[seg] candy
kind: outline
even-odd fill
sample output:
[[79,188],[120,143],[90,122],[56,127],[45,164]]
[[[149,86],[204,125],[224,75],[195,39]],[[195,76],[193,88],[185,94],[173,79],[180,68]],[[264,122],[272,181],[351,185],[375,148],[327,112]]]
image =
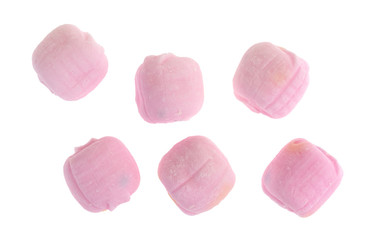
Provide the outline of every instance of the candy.
[[219,204],[231,190],[235,182],[235,175],[230,166],[225,156],[220,151],[212,141],[205,137],[199,136],[189,137],[178,143],[163,157],[159,165],[158,173],[161,181],[172,199],[183,212],[189,215],[193,215],[201,213],[210,209]]
[[262,178],[262,187],[264,192],[273,200],[281,206],[293,212],[302,217],[306,217],[312,214],[321,207],[324,202],[328,199],[338,186],[342,178],[343,173],[341,168],[333,157],[320,148],[303,139],[295,139],[286,145],[279,153],[266,169]]
[[202,75],[198,64],[192,59],[184,57],[178,57],[172,54],[165,54],[157,56],[150,56],[146,57],[143,64],[139,67],[135,77],[136,91],[136,101],[138,108],[140,114],[144,120],[150,123],[165,123],[177,121],[187,120],[199,112],[202,106],[204,97]]
[[118,139],[111,137],[104,137],[100,139],[91,139],[86,145],[76,148],[75,154],[69,157],[65,163],[64,168],[64,175],[69,188],[71,192],[78,202],[87,210],[93,212],[103,211],[107,209],[112,211],[120,204],[129,201],[132,194],[137,190],[140,181],[140,177],[137,165],[132,156],[125,146]]
[[65,100],[77,100],[85,96],[95,88],[100,83],[107,73],[108,65],[107,59],[104,53],[104,49],[94,41],[94,39],[87,33],[82,32],[75,26],[66,24],[58,27],[46,36],[42,42],[38,45],[33,54],[32,59],[33,66],[41,82],[53,93]]
[[259,43],[251,47],[244,55],[236,71],[233,81],[233,85],[235,96],[249,108],[256,113],[262,113],[272,118],[281,118],[290,113],[302,97],[308,85],[308,66],[306,62],[292,53],[280,47],[274,46],[272,43]]

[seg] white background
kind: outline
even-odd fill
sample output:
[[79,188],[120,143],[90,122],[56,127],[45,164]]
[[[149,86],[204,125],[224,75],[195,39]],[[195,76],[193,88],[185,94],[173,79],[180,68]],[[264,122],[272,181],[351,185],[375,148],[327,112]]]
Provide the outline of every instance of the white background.
[[[376,189],[375,128],[376,10],[371,1],[180,1],[35,1],[1,1],[0,6],[0,204],[0,239],[265,239],[375,239]],[[157,167],[162,156],[177,142],[191,135],[204,135],[213,140],[227,157],[237,177],[233,190],[218,206],[209,211],[196,216],[187,216],[180,211],[169,197],[157,176]],[[249,47],[261,41],[268,41],[288,49],[307,61],[310,66],[310,84],[302,100],[288,117],[276,120],[251,112],[233,96],[232,79],[242,56]],[[278,206],[261,191],[261,177],[267,165],[287,142],[299,136],[321,147],[336,158],[344,171],[342,183],[329,200],[314,214],[307,218],[302,218]],[[112,212],[90,213],[83,209],[71,195],[63,177],[63,163],[74,151],[74,147],[85,144],[91,137],[100,138],[104,136],[116,136],[127,146],[138,164],[141,176],[141,184],[128,203],[122,204]],[[31,55],[36,46],[51,30],[64,23],[71,23],[88,32],[104,47],[109,61],[109,72],[96,89],[83,99],[73,102],[65,101],[53,95],[39,81],[31,63]],[[189,121],[166,124],[148,124],[138,114],[135,98],[134,76],[138,67],[147,55],[158,55],[166,52],[193,58],[200,64],[204,79],[205,99],[202,110]]]

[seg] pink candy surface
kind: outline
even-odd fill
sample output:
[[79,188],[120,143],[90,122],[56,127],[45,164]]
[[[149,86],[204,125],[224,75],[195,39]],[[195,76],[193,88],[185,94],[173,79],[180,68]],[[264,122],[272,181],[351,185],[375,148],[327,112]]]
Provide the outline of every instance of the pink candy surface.
[[40,81],[53,93],[65,100],[77,100],[85,96],[95,88],[100,83],[107,73],[108,65],[107,59],[104,53],[104,49],[94,41],[90,34],[82,32],[75,26],[66,24],[58,27],[46,36],[44,40],[38,45],[33,54],[32,59],[33,66],[38,75]]
[[145,58],[144,62],[139,68],[136,74],[135,80],[136,86],[136,101],[139,113],[145,121],[152,123],[165,123],[177,121],[187,120],[199,112],[202,106],[204,97],[203,83],[201,71],[198,64],[192,59],[184,57],[178,57],[172,54],[164,54],[157,56],[149,56]]
[[233,84],[235,96],[249,108],[256,113],[262,113],[272,118],[280,118],[285,116],[290,113],[302,97],[308,85],[308,66],[306,62],[287,50],[265,42],[256,44],[249,49],[244,55],[237,69],[233,80]]
[[111,137],[106,137],[99,139],[92,139],[86,145],[76,148],[76,153],[68,158],[64,166],[64,173],[66,181],[71,192],[78,202],[87,210],[92,212],[96,212],[115,209],[120,204],[129,201],[131,196],[138,188],[140,181],[140,176],[137,165],[132,156],[125,146],[117,139]]
[[193,136],[185,139],[175,145],[161,160],[158,171],[159,177],[171,197],[180,209],[185,213],[189,215],[193,215],[201,213],[210,209],[217,205],[231,190],[235,182],[235,175],[225,156],[221,152],[212,141],[205,137],[199,136]]
[[338,186],[342,178],[343,173],[341,168],[333,157],[320,148],[303,139],[295,139],[289,143],[284,147],[270,164],[265,171],[262,180],[262,187],[265,193],[273,200],[281,206],[293,212],[302,217],[306,217],[314,213],[328,199]]
[[[209,210],[221,202],[231,190],[235,183],[235,175],[226,158],[212,141],[203,136],[193,136],[185,139],[175,145],[162,159],[159,165],[158,174],[169,195],[180,209],[188,215],[195,215]],[[100,139],[93,139],[83,146],[76,148],[76,152],[66,160],[64,167],[64,175],[70,191],[84,209],[93,212],[115,209],[119,204],[129,201],[131,195],[139,188],[140,176],[137,165],[129,151],[117,138],[105,137]],[[235,96],[254,112],[262,113],[272,118],[280,118],[289,114],[302,97],[308,85],[308,66],[306,62],[287,50],[265,42],[252,46],[244,55],[234,76],[233,85]],[[336,160],[320,148],[303,139],[295,139],[285,146],[265,170],[262,180],[262,188],[269,197],[283,207],[303,217],[311,215],[326,201],[339,185],[343,173]],[[137,109],[144,120],[150,123],[166,123],[187,120],[199,112],[203,104],[204,94],[202,75],[199,65],[192,59],[167,53],[157,56],[148,56],[138,69],[135,77]],[[41,82],[55,94],[66,100],[76,100],[85,96],[99,84],[107,73],[108,63],[102,47],[96,43],[91,36],[72,25],[67,24],[58,27],[45,37],[35,50],[32,57],[33,66]]]

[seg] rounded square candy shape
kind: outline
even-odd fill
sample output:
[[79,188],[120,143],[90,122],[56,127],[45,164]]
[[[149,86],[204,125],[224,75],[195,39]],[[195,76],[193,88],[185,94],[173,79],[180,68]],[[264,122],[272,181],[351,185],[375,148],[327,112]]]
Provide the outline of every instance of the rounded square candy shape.
[[136,91],[136,101],[138,108],[140,114],[144,120],[150,123],[165,123],[177,121],[187,120],[199,112],[202,106],[204,97],[203,83],[201,71],[199,65],[192,59],[184,57],[178,57],[170,53],[157,56],[150,56],[146,57],[143,64],[138,68],[135,79]]
[[87,210],[93,212],[98,212],[106,210],[113,210],[120,204],[129,201],[131,196],[138,188],[140,181],[140,176],[137,164],[128,150],[121,141],[113,137],[104,137],[100,139],[91,139],[86,145],[76,148],[75,154],[69,157],[66,161],[64,167],[64,175],[68,186],[71,192],[78,202]]
[[188,215],[195,215],[208,210],[219,204],[231,190],[235,182],[235,175],[230,166],[226,158],[212,141],[205,137],[201,136],[193,136],[185,139],[175,145],[162,159],[159,165],[158,173],[160,179],[170,196],[181,210]]
[[104,53],[104,49],[94,41],[90,34],[81,31],[74,25],[65,24],[58,27],[46,36],[42,42],[38,45],[33,54],[32,59],[33,66],[41,82],[53,93],[65,100],[77,100],[85,96],[95,88],[100,83],[107,73],[108,65],[107,59]]
[[281,206],[293,212],[302,217],[306,217],[312,214],[321,207],[323,203],[327,200],[339,185],[343,175],[342,169],[338,164],[336,160],[322,149],[312,144],[304,139],[294,139],[283,148],[266,169],[262,178],[262,187],[264,192],[273,200]]
[[302,97],[308,85],[308,66],[306,62],[291,52],[267,42],[263,42],[254,45],[245,53],[236,71],[233,81],[233,85],[235,96],[249,108],[256,113],[262,113],[272,118],[280,118],[285,116],[290,113]]

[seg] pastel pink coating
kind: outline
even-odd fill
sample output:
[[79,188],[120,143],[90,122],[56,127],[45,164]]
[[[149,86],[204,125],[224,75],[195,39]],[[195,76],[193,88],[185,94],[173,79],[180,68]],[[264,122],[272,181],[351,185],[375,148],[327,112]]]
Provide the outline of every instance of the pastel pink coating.
[[85,209],[92,212],[98,212],[106,210],[114,210],[118,205],[129,201],[131,196],[138,188],[140,181],[140,176],[137,164],[128,150],[121,141],[113,137],[104,137],[100,139],[91,139],[88,143],[83,146],[76,148],[76,152],[66,160],[64,167],[64,175],[68,186],[72,194],[81,205]]
[[37,47],[33,53],[32,62],[34,69],[38,75],[40,81],[53,93],[65,100],[77,100],[84,97],[98,85],[106,75],[108,67],[108,63],[103,47],[96,43],[90,34],[83,32],[74,25],[65,24],[58,27],[48,34],[44,39]]
[[233,81],[234,95],[250,109],[257,113],[262,113],[272,118],[281,118],[289,114],[301,99],[305,92],[309,82],[308,72],[309,68],[306,62],[291,52],[285,49],[266,42],[262,42],[254,45],[245,53],[236,71]]
[[159,165],[158,172],[160,179],[170,196],[181,210],[188,215],[195,215],[209,210],[215,206],[226,197],[232,188],[235,182],[235,175],[229,163],[223,154],[212,141],[205,137],[201,136],[193,136],[185,139],[175,145],[162,159]]
[[143,64],[138,68],[135,79],[136,91],[136,101],[138,108],[140,114],[144,120],[150,123],[164,123],[187,120],[199,112],[203,104],[204,96],[202,74],[199,65],[192,59],[184,57],[178,57],[170,53],[157,56],[150,56],[146,57]]
[[321,148],[316,146],[304,139],[294,139],[283,148],[266,169],[262,178],[262,187],[264,192],[273,200],[281,206],[293,212],[302,217],[306,217],[311,215],[323,205],[325,201],[329,198],[339,185],[343,175],[343,171],[335,159]]

